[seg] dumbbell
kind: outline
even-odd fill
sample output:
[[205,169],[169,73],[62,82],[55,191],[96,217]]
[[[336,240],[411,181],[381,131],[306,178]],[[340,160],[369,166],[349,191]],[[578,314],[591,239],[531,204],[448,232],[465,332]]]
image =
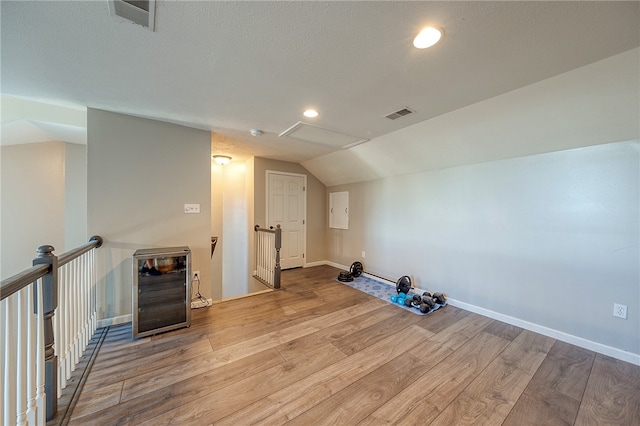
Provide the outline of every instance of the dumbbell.
[[446,295],[442,294],[444,293],[436,292],[438,293],[433,293],[431,297],[432,297],[435,302],[441,305],[444,305],[446,302]]
[[431,297],[427,296],[423,296],[422,299],[421,303],[419,308],[422,313],[426,313],[433,309],[434,305],[435,307],[435,303],[434,301]]
[[420,313],[421,311],[424,315],[425,314],[429,312],[430,312],[431,308],[428,304],[424,303],[421,303],[419,307]]
[[413,295],[412,300],[411,298],[412,306],[417,307],[419,307],[422,302],[422,297],[418,295]]

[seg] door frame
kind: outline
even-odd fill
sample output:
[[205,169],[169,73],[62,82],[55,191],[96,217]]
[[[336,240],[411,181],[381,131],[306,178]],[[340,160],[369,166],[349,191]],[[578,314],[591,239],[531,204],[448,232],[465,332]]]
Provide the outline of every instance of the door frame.
[[308,191],[307,180],[307,175],[299,173],[286,172],[274,170],[265,170],[265,215],[266,227],[270,226],[269,207],[270,194],[269,181],[269,175],[282,175],[298,177],[303,177],[303,206],[304,210],[303,223],[303,263],[302,268],[306,267],[307,260],[306,256],[307,250],[306,251],[307,243],[307,195]]

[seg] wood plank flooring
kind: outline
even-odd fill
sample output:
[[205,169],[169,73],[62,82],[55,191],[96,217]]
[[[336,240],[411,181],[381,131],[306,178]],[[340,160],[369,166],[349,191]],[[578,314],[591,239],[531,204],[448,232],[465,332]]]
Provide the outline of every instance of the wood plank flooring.
[[130,324],[110,328],[70,419],[71,425],[310,425],[373,425],[386,424],[421,425],[640,425],[640,367],[449,306],[426,316],[416,315],[334,281],[339,271],[329,266],[284,271],[282,290],[217,304],[213,307],[192,311],[192,327],[134,340]]

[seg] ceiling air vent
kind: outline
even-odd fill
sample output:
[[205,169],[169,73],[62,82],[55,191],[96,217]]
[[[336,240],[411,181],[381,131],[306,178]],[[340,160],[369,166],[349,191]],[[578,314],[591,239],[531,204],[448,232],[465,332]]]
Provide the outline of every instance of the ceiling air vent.
[[389,119],[394,120],[413,113],[415,111],[410,110],[410,109],[406,107],[394,112],[384,116]]
[[138,24],[148,28],[152,31],[154,31],[155,23],[155,0],[108,0],[110,14],[113,16],[119,16]]

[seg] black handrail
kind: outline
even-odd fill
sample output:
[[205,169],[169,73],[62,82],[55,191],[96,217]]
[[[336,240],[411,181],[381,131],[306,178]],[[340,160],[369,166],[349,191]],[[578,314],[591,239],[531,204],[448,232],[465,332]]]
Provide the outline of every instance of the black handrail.
[[[276,233],[276,229],[272,226],[269,228],[263,228],[256,224],[254,227],[254,231],[256,232],[260,231],[261,232],[273,233],[274,234]],[[280,225],[276,225],[279,227],[280,227]]]
[[58,266],[60,267],[70,262],[79,257],[85,253],[95,248],[101,247],[103,243],[103,239],[99,236],[92,236],[87,243],[83,245],[71,250],[64,253],[58,257]]
[[[0,300],[3,300],[26,287],[35,281],[47,275],[50,271],[52,265],[46,264],[40,264],[34,266],[6,279],[2,280],[0,284]],[[92,236],[87,243],[74,249],[67,251],[58,257],[58,268],[70,262],[79,257],[83,254],[95,248],[99,248],[103,243],[103,239],[99,236]],[[53,251],[53,246],[42,246],[38,249],[38,253],[43,253],[48,250]]]
[[27,269],[20,273],[1,281],[0,286],[0,300],[4,300],[13,294],[21,290],[31,284],[35,281],[47,275],[50,271],[51,265],[42,264],[40,265],[32,266],[31,268]]

